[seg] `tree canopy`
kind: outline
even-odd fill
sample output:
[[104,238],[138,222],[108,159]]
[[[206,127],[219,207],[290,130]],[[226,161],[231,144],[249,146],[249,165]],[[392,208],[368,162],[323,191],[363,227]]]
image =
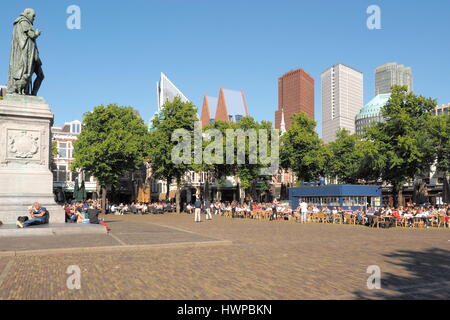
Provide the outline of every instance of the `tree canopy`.
[[[172,150],[182,141],[173,141],[172,134],[179,129],[185,129],[189,134],[193,145],[194,141],[194,132],[196,123],[198,123],[197,111],[197,107],[190,102],[182,102],[180,98],[176,97],[172,102],[165,103],[159,116],[153,119],[153,128],[150,133],[149,144],[149,155],[151,160],[152,174],[155,179],[165,179],[168,183],[168,188],[173,178],[177,180],[177,211],[180,211],[180,189],[183,176],[189,171],[193,169],[193,163],[176,163],[172,156]],[[187,156],[192,158],[193,154]],[[192,152],[195,150],[192,147]]]
[[318,136],[315,130],[316,122],[308,117],[305,113],[301,113],[292,115],[292,124],[286,133],[282,137],[280,151],[281,166],[286,169],[292,169],[299,180],[306,181],[318,180],[320,176],[325,174],[327,161],[330,157],[329,150],[324,146],[322,141]]
[[72,164],[72,170],[80,169],[94,175],[98,180],[100,185],[104,187],[117,184],[122,176],[126,173],[135,170],[141,166],[147,156],[148,148],[148,138],[147,127],[142,119],[136,111],[131,107],[121,107],[115,104],[111,104],[107,106],[101,106],[95,107],[93,112],[86,113],[83,122],[83,127],[78,139],[74,142],[75,160]]
[[365,135],[366,140],[371,141],[373,150],[376,150],[376,156],[372,154],[373,157],[371,165],[374,171],[380,173],[383,180],[389,182],[393,185],[395,194],[398,192],[403,183],[413,179],[417,175],[422,173],[428,170],[435,159],[435,155],[428,139],[429,135],[427,125],[431,116],[431,111],[437,104],[435,100],[416,95],[403,86],[393,86],[392,90],[392,94],[388,102],[382,109],[382,116],[386,120],[368,128]]
[[361,174],[362,162],[364,154],[364,147],[356,134],[351,134],[347,129],[342,129],[337,132],[337,137],[335,141],[331,142],[328,146],[330,153],[330,157],[327,167],[326,165],[327,176],[338,179],[339,183],[352,184],[357,182]]

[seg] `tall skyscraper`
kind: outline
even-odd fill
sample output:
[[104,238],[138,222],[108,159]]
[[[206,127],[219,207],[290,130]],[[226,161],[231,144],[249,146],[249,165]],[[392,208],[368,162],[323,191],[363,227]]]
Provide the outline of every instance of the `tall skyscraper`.
[[314,119],[314,79],[302,69],[299,69],[288,72],[278,79],[278,109],[275,113],[275,129],[281,129],[282,114],[284,109],[285,124],[287,130],[292,123],[291,116],[296,113],[304,112],[312,119]]
[[363,74],[360,72],[348,66],[341,64],[337,64],[323,72],[321,76],[322,104],[323,135],[322,137],[325,143],[330,143],[336,139],[336,132],[341,128],[348,129],[351,133],[355,133],[355,118],[363,105]]
[[165,74],[161,73],[160,81],[157,84],[157,112],[161,112],[164,104],[167,102],[173,102],[174,98],[178,96],[182,102],[187,102],[189,101],[179,89],[169,80]]
[[402,65],[395,63],[387,63],[376,68],[375,75],[375,95],[392,93],[391,89],[393,85],[400,85],[408,87],[409,91],[413,91],[413,76],[411,67],[406,67]]
[[176,96],[180,98],[182,102],[187,102],[189,101],[185,96],[168,78],[164,73],[160,73],[160,81],[157,82],[156,87],[157,85],[157,90],[156,94],[157,98],[157,109],[153,116],[149,122],[149,130],[153,130],[153,122],[152,124],[154,118],[159,117],[163,109],[164,104],[167,102],[172,102]]

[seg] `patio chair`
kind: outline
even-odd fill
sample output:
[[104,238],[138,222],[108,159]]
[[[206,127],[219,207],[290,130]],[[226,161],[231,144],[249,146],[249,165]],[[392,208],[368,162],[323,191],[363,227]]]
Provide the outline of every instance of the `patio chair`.
[[438,218],[437,227],[440,228],[441,226],[442,224],[445,229],[446,225],[446,217],[444,216],[439,216]]
[[353,224],[353,225],[355,224],[355,220],[356,220],[354,215],[350,214],[345,214],[345,223],[348,224]]
[[319,212],[318,215],[318,221],[322,223],[329,223],[328,218],[323,212]]
[[414,218],[413,227],[416,228],[424,227],[425,225],[424,220],[423,222],[422,218]]
[[344,223],[343,222],[342,217],[342,215],[338,213],[334,213],[336,214],[333,214],[333,224],[339,223],[340,224]]
[[396,219],[395,227],[401,226],[399,227],[407,227],[408,225],[407,218],[402,217],[398,220]]

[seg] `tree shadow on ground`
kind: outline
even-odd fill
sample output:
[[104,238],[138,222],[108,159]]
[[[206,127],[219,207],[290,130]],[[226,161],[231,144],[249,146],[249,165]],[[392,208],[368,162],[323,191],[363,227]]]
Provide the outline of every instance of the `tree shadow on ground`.
[[370,290],[353,292],[357,299],[384,299],[389,300],[422,299],[433,300],[450,299],[450,251],[438,248],[434,248],[423,251],[416,251],[402,250],[392,253],[383,255],[388,258],[387,263],[403,269],[396,274],[381,271],[381,290]]

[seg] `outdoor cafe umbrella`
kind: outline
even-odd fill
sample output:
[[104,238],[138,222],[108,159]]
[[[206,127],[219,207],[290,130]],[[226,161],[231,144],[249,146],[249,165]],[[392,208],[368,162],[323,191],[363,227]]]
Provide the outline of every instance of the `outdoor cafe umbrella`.
[[450,184],[448,179],[446,178],[448,177],[444,177],[443,192],[443,202],[449,204],[450,202]]
[[81,183],[81,187],[80,187],[78,195],[82,202],[84,202],[86,200],[87,196],[86,191],[85,182],[84,179]]
[[73,194],[73,197],[75,201],[79,201],[79,186],[78,179],[76,179],[75,182]]

